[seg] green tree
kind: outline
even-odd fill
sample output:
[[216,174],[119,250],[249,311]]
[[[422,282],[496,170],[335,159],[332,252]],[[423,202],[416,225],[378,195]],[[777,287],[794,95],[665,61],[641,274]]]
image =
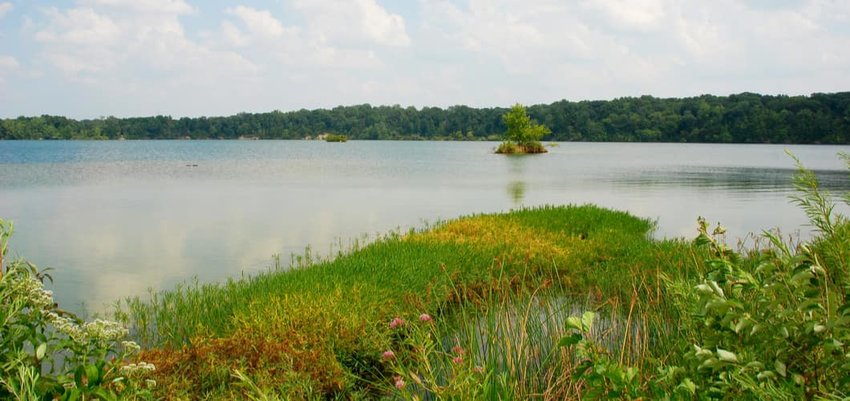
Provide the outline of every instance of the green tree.
[[501,117],[507,128],[505,135],[504,141],[497,151],[497,153],[545,153],[547,149],[539,142],[542,137],[550,133],[550,130],[544,126],[537,123],[529,117],[524,106],[518,103]]

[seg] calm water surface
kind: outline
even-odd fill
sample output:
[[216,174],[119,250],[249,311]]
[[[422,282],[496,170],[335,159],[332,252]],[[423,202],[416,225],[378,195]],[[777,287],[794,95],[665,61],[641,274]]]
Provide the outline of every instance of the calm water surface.
[[[219,141],[31,142],[0,141],[0,216],[15,221],[16,233],[9,248],[42,267],[54,267],[55,289],[60,305],[73,311],[104,310],[104,305],[124,296],[145,294],[148,288],[166,289],[193,277],[205,283],[265,269],[275,254],[301,253],[308,244],[320,253],[365,233],[379,233],[473,213],[502,211],[525,205],[593,203],[658,220],[657,237],[693,237],[698,215],[727,225],[731,239],[772,227],[808,235],[804,215],[788,202],[793,162],[784,154],[785,146],[757,145],[610,144],[562,143],[543,156],[507,157],[490,154],[496,143],[412,142]],[[836,190],[849,188],[847,172],[835,153],[850,150],[849,146],[788,146],[809,167],[818,171],[825,185]]]

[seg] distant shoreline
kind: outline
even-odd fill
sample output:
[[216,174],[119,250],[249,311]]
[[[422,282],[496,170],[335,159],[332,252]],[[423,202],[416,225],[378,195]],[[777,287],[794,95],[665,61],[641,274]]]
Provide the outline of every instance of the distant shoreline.
[[[827,94],[818,93],[807,96],[762,95],[751,93],[722,96],[705,95],[686,98],[658,98],[647,96],[600,101],[561,101],[527,107],[529,117],[552,130],[541,141],[586,142],[748,143],[813,144],[849,144],[850,138],[850,91]],[[506,128],[501,118],[507,108],[474,108],[466,106],[453,106],[445,109],[432,107],[373,106],[366,104],[328,109],[242,113],[226,117],[175,118],[163,116],[77,120],[59,116],[20,117],[0,120],[0,139],[60,139],[64,140],[99,139],[301,139],[327,133],[345,136],[352,140],[500,140]]]

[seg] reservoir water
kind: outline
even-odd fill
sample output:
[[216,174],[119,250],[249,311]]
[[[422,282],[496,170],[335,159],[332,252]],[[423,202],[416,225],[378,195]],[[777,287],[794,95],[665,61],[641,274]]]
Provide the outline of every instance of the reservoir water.
[[836,192],[850,189],[850,175],[836,153],[850,151],[850,146],[559,143],[544,155],[509,157],[491,154],[496,142],[368,142],[328,143],[316,141],[166,141],[66,142],[0,141],[0,217],[14,221],[17,230],[10,243],[11,250],[40,266],[53,268],[54,289],[61,306],[72,311],[105,311],[115,299],[173,287],[180,282],[193,279],[209,282],[261,271],[272,265],[272,256],[300,253],[308,246],[320,254],[349,239],[399,228],[405,229],[473,213],[505,211],[513,208],[546,204],[592,203],[633,213],[657,221],[656,238],[693,237],[698,215],[728,227],[729,241],[775,227],[788,234],[811,235],[803,213],[788,201],[794,164],[785,153],[786,148],[798,156],[808,168],[816,170],[824,186]]

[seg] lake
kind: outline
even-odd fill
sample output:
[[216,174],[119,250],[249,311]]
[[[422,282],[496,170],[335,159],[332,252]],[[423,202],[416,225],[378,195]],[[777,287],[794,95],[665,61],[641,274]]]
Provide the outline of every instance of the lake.
[[278,254],[286,261],[309,246],[319,254],[347,245],[351,239],[395,229],[405,229],[473,213],[505,211],[513,208],[545,204],[594,203],[658,221],[657,237],[694,237],[698,215],[728,227],[730,240],[776,226],[786,233],[809,236],[804,214],[789,202],[793,162],[784,152],[787,147],[811,169],[817,170],[824,185],[836,191],[850,189],[847,171],[836,152],[850,152],[850,146],[726,145],[687,144],[559,143],[544,155],[510,157],[491,154],[496,142],[367,142],[328,143],[317,141],[146,141],[80,142],[0,141],[0,217],[15,221],[16,231],[9,248],[40,266],[53,268],[54,288],[61,306],[75,312],[108,310],[106,305],[128,295],[144,295],[148,289],[168,289],[185,280],[216,281],[264,270],[272,264],[272,256]]

